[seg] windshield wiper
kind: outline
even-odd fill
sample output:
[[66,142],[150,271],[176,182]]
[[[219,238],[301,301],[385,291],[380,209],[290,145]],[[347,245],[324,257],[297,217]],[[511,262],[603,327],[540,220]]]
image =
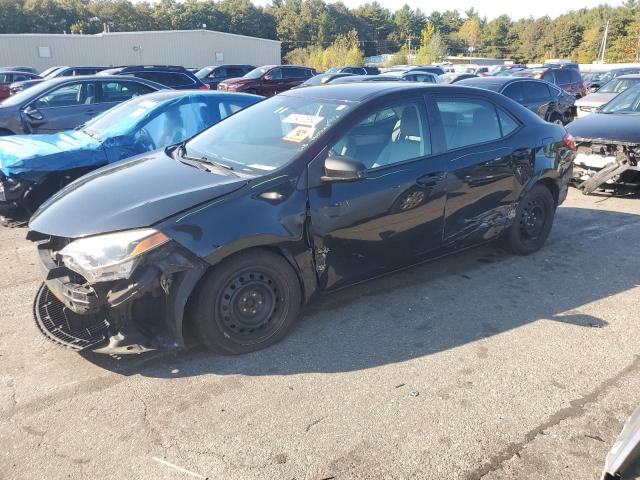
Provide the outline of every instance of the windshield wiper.
[[187,154],[186,148],[186,144],[184,142],[178,146],[177,150],[176,150],[181,158],[187,160],[201,164],[210,165],[233,172],[234,170],[233,166],[228,165],[212,160],[204,155],[199,157],[191,156]]

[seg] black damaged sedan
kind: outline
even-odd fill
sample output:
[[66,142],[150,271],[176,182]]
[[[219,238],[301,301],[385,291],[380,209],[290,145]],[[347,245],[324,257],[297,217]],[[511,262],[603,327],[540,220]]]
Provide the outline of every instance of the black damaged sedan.
[[317,292],[326,292],[499,238],[516,255],[538,251],[550,233],[556,208],[566,198],[575,145],[562,126],[547,123],[525,108],[495,92],[460,87],[374,82],[363,84],[310,87],[281,94],[235,114],[184,143],[102,168],[72,183],[47,202],[31,219],[29,238],[37,244],[46,279],[35,300],[36,321],[45,335],[66,346],[109,353],[129,353],[184,346],[183,332],[190,323],[202,342],[218,352],[237,354],[262,348],[282,338],[298,317],[302,306]]

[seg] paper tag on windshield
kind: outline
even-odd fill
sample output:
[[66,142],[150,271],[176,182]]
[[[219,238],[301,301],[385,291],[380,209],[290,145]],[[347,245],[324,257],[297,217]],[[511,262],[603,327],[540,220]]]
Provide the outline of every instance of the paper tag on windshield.
[[299,143],[303,142],[305,140],[310,137],[313,133],[313,127],[307,126],[297,126],[287,133],[283,138],[283,140]]
[[286,123],[313,127],[322,121],[324,118],[319,116],[298,114],[291,114],[283,120],[283,123]]

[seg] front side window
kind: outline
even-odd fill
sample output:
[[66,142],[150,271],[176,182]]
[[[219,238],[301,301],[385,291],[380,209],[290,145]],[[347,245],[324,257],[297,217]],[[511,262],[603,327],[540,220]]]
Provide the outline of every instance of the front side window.
[[398,104],[383,108],[369,115],[353,127],[337,142],[331,147],[331,155],[350,157],[363,163],[368,170],[426,156],[431,154],[431,143],[427,119],[423,102],[403,102]]
[[197,136],[186,144],[188,155],[203,156],[228,165],[239,171],[249,174],[263,173],[274,170],[289,163],[307,149],[317,138],[350,110],[352,105],[348,102],[311,99],[281,94],[241,111]]
[[437,99],[436,102],[443,124],[447,147],[450,151],[456,149],[497,140],[501,138],[501,129],[495,106],[491,103],[480,99],[452,98],[450,99]]
[[271,70],[268,74],[269,81],[270,80],[281,80],[283,77],[282,70],[283,69],[277,68]]
[[107,103],[123,102],[137,96],[152,92],[154,90],[147,86],[133,82],[124,82],[112,81],[110,82],[102,82],[102,102]]
[[183,102],[178,105],[174,105],[156,116],[144,125],[141,130],[142,134],[150,139],[155,148],[161,148],[178,143],[194,135],[203,129],[203,124],[205,120],[203,116],[209,108],[207,104],[200,100]]
[[74,83],[76,84],[65,85],[54,90],[46,94],[34,102],[34,107],[38,109],[65,107],[81,105],[87,105],[95,103],[95,85],[92,83]]

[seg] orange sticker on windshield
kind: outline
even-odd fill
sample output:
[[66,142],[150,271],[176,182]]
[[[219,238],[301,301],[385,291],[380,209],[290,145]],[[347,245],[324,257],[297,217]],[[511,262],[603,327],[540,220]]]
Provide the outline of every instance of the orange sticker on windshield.
[[308,126],[297,126],[286,134],[283,138],[283,140],[299,143],[303,142],[305,140],[311,136],[313,132],[313,128]]

